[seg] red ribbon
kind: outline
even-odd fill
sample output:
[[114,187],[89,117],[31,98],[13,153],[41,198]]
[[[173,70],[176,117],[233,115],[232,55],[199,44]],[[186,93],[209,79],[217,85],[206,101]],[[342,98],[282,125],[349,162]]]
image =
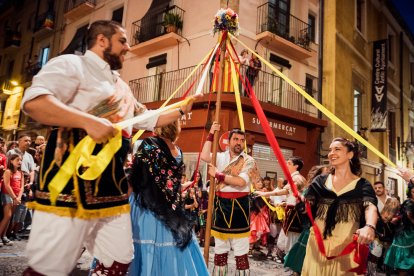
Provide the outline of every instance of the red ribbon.
[[[266,137],[276,156],[287,180],[290,185],[294,195],[300,202],[301,200],[296,186],[287,167],[286,162],[267,119],[251,85],[247,78],[240,78],[241,75],[237,67],[235,67],[239,77],[242,81],[242,85],[244,86],[252,103]],[[367,245],[362,245],[357,242],[358,236],[354,235],[352,242],[345,246],[344,250],[337,256],[326,256],[326,252],[323,241],[320,229],[315,223],[311,211],[309,202],[306,202],[306,211],[311,221],[318,247],[321,254],[330,260],[350,254],[355,250],[354,261],[359,265],[348,272],[354,272],[358,274],[365,274],[366,272],[367,261],[369,250]],[[233,51],[236,53],[233,45],[230,40]],[[233,57],[229,55],[234,61]],[[248,89],[246,89],[247,85]]]

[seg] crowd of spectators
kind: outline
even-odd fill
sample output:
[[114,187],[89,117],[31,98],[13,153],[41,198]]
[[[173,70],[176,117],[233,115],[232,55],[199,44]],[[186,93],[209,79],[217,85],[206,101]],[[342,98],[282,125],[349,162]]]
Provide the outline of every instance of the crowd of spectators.
[[14,242],[20,241],[23,235],[30,231],[32,215],[32,210],[27,209],[27,203],[33,198],[35,186],[39,184],[39,179],[38,175],[40,163],[46,143],[44,136],[37,136],[34,142],[32,142],[31,136],[27,134],[23,134],[19,136],[17,141],[7,141],[0,136],[0,192],[1,196],[0,221],[0,231],[1,241],[0,246],[13,246]]

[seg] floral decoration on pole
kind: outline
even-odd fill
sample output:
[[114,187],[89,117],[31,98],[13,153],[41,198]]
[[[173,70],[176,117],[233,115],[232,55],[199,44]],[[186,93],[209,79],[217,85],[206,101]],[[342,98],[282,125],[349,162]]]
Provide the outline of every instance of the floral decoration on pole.
[[236,36],[240,35],[239,34],[239,25],[238,14],[233,11],[232,9],[228,8],[225,9],[221,8],[217,13],[215,16],[213,28],[213,35],[218,32],[223,31],[227,31],[233,35]]

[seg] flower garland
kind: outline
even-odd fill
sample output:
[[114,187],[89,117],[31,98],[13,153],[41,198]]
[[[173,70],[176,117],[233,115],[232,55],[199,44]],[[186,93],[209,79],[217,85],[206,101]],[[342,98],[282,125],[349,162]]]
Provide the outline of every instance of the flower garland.
[[232,35],[237,36],[239,35],[239,29],[238,14],[233,11],[231,8],[224,9],[223,8],[219,10],[215,16],[213,28],[213,35],[217,32],[223,31],[227,31],[231,33]]

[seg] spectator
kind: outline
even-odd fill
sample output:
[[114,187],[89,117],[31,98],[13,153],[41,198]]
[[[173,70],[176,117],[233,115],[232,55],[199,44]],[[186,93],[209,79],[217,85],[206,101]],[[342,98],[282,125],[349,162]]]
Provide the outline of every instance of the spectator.
[[9,152],[9,151],[18,147],[18,142],[16,141],[11,141],[7,143],[7,151],[5,152]]
[[208,206],[208,192],[204,190],[198,190],[198,195],[199,209],[198,207],[199,223],[200,228],[199,235],[199,243],[200,247],[204,247],[205,241],[205,233],[207,216]]
[[198,189],[203,189],[204,187],[203,188],[203,183],[202,176],[199,170],[198,170],[194,172],[191,178],[191,182],[192,180],[193,182],[195,177],[195,183],[197,184],[195,184]]
[[[253,87],[256,79],[260,70],[262,66],[261,62],[252,52],[251,57],[251,58],[249,62],[249,67],[247,70],[246,74],[249,81],[251,87]],[[255,53],[258,54],[258,52]]]
[[15,210],[17,206],[21,204],[21,198],[23,193],[24,179],[23,174],[21,170],[22,159],[20,154],[11,154],[8,159],[7,169],[5,171],[3,177],[4,181],[4,185],[2,188],[2,194],[1,196],[4,213],[3,218],[0,223],[0,233],[2,241],[4,245],[13,245],[13,242],[9,240],[6,236],[6,232],[10,221]]
[[40,146],[46,143],[45,138],[45,137],[40,135],[36,137],[35,141],[34,145],[35,143],[35,147],[36,149]]
[[[31,151],[36,152],[32,149],[30,149],[31,141],[30,135],[25,134],[21,134],[18,139],[18,147],[10,150],[7,154],[8,156],[11,154],[22,154],[22,159],[21,170],[23,174],[27,176],[25,179],[23,196],[22,197],[22,201],[16,209],[16,216],[12,219],[16,224],[22,227],[26,228],[29,226],[28,224],[24,225],[25,220],[29,223],[31,223],[31,214],[28,210],[26,204],[30,196],[30,192],[34,181],[34,177],[36,166],[33,156],[29,152]],[[29,216],[26,220],[26,215]]]

